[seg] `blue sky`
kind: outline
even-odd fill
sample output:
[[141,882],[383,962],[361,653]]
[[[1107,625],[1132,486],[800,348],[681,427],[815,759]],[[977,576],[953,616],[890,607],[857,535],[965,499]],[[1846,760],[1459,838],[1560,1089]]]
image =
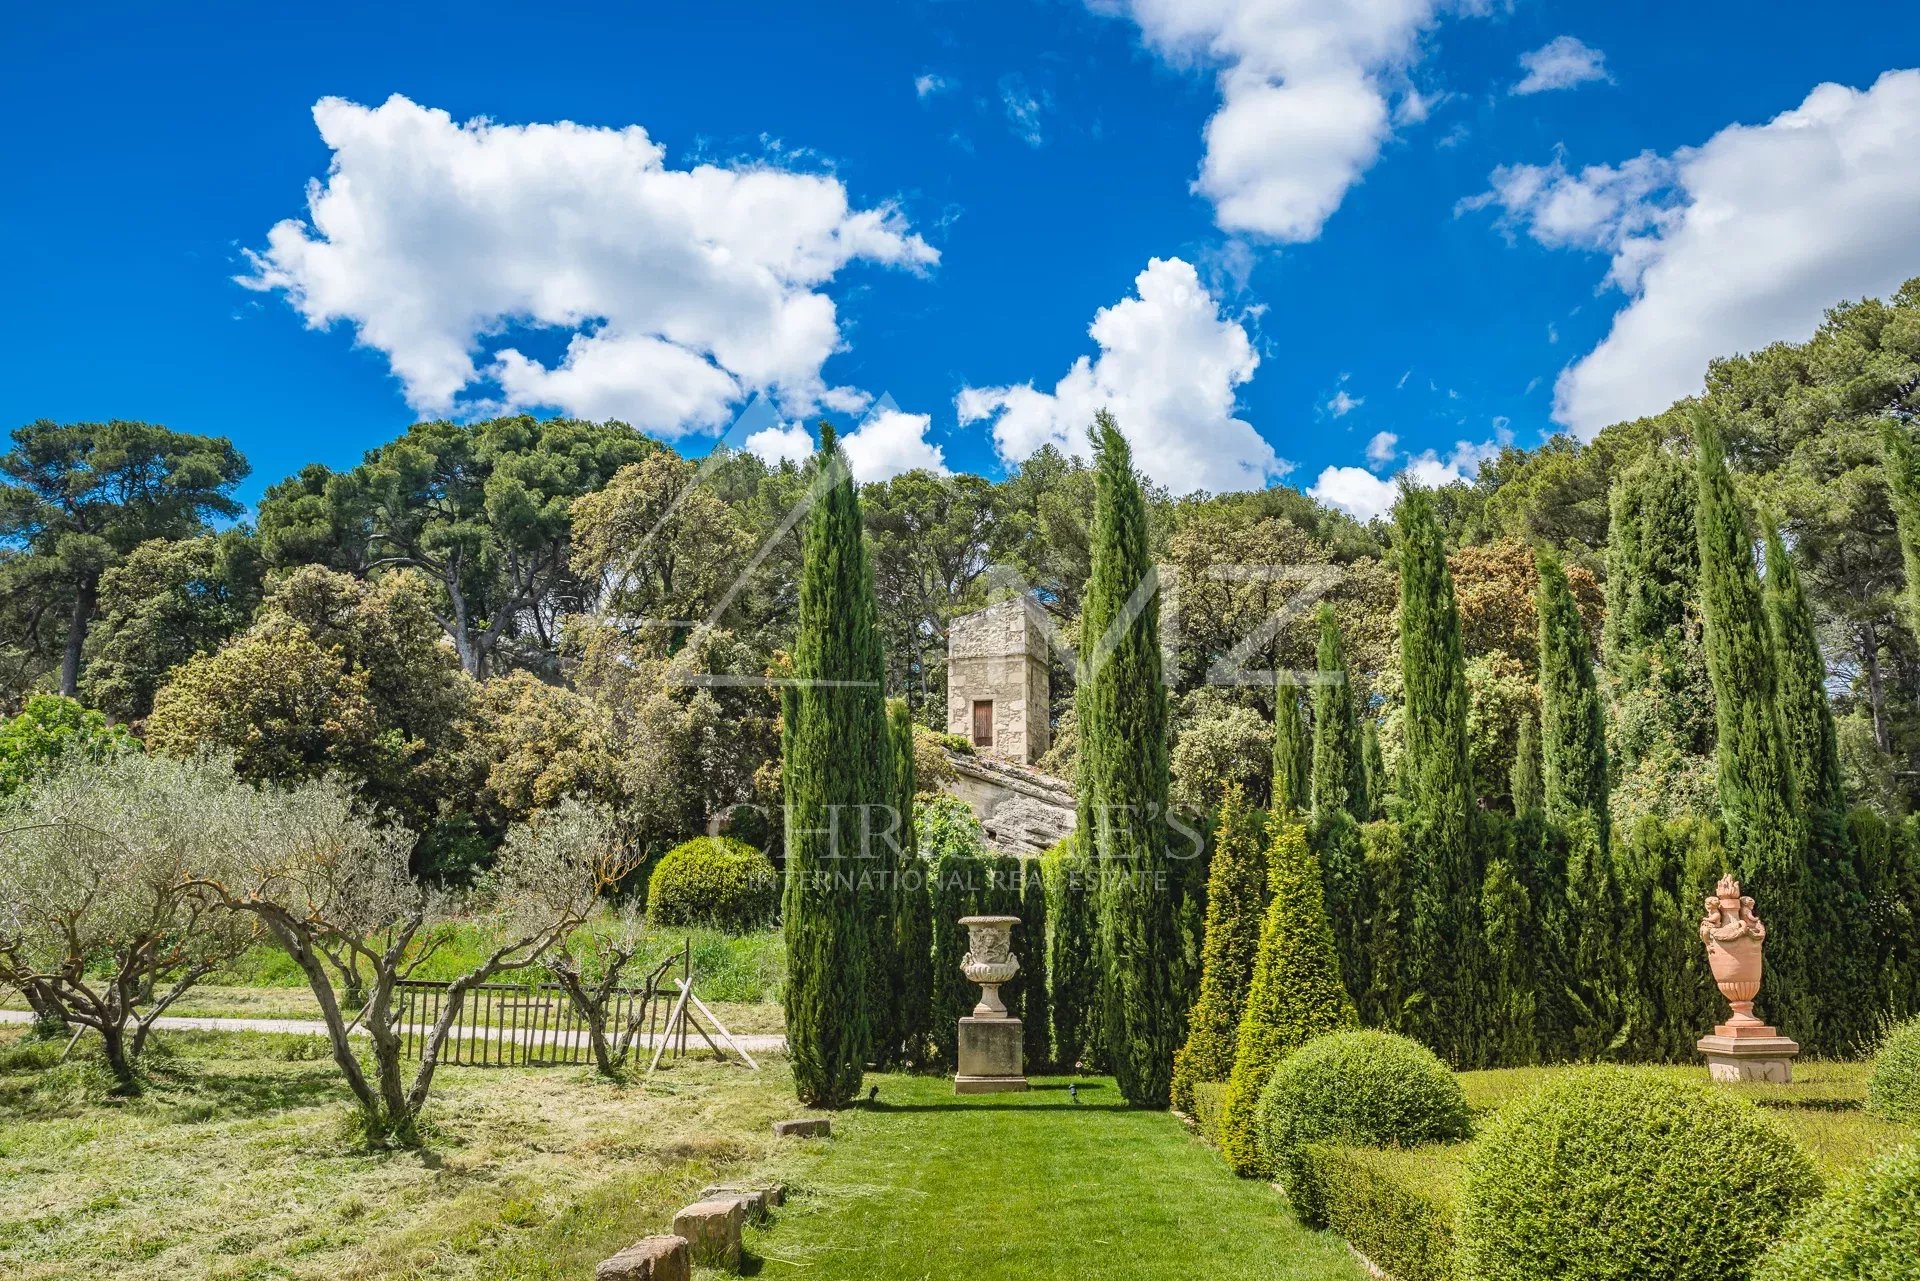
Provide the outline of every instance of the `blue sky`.
[[[919,3],[330,6],[38,6],[3,18],[6,197],[1,202],[0,423],[132,416],[234,438],[255,465],[248,496],[309,460],[344,466],[418,417],[520,408],[623,416],[697,454],[750,403],[735,437],[777,454],[821,413],[858,427],[855,466],[874,476],[917,462],[997,474],[1048,438],[1074,445],[1090,404],[1115,403],[1145,468],[1176,489],[1289,482],[1365,515],[1403,467],[1432,480],[1470,471],[1489,447],[1653,411],[1696,386],[1706,356],[1806,334],[1827,302],[1891,289],[1920,265],[1920,70],[1920,18],[1887,4],[1567,4],[1380,0],[923,0]],[[307,201],[311,182],[332,205],[321,227]]]

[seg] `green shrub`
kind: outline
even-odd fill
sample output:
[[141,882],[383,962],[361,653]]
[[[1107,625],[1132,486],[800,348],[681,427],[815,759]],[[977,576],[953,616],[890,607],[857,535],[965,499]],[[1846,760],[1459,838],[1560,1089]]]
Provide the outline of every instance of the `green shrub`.
[[1501,1112],[1475,1146],[1459,1229],[1462,1274],[1484,1281],[1644,1277],[1685,1281],[1744,1278],[1804,1202],[1820,1190],[1818,1173],[1784,1130],[1746,1101],[1705,1084],[1684,1084],[1618,1068],[1586,1068],[1559,1076],[1529,1098]]
[[1464,1167],[1459,1148],[1428,1148],[1410,1151],[1367,1149],[1312,1143],[1299,1150],[1304,1177],[1318,1189],[1327,1224],[1370,1262],[1399,1281],[1455,1281],[1455,1222]]
[[1920,1148],[1904,1147],[1891,1152],[1837,1184],[1795,1223],[1754,1273],[1758,1281],[1853,1281],[1857,1279],[1920,1276]]
[[1306,1143],[1331,1142],[1349,1146],[1402,1147],[1464,1139],[1470,1132],[1467,1104],[1457,1079],[1431,1051],[1406,1037],[1369,1030],[1337,1033],[1315,1039],[1281,1060],[1259,1100],[1258,1127],[1262,1159],[1286,1184],[1297,1215],[1314,1226],[1325,1223],[1320,1197],[1302,1162],[1300,1152]]
[[1224,1112],[1227,1084],[1223,1082],[1197,1082],[1192,1085],[1193,1105],[1191,1116],[1194,1124],[1201,1136],[1211,1142],[1217,1143]]
[[1869,1081],[1867,1103],[1869,1109],[1891,1120],[1907,1124],[1920,1125],[1920,1017],[1896,1026],[1888,1034],[1875,1058],[1874,1071]]
[[771,862],[764,853],[732,837],[696,837],[668,851],[654,867],[648,883],[648,912],[653,923],[666,926],[701,925],[742,932],[762,928],[773,920],[779,897],[779,884]]

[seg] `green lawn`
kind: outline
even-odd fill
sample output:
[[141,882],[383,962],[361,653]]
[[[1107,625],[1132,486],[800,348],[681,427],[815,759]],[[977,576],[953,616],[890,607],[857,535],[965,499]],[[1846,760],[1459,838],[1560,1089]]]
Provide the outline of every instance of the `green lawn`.
[[1234,1178],[1213,1152],[1168,1113],[1124,1108],[1109,1080],[1082,1080],[1078,1106],[1069,1101],[1065,1079],[1040,1079],[1027,1095],[957,1096],[944,1078],[878,1077],[879,1103],[836,1116],[833,1140],[808,1145],[780,1164],[798,1192],[768,1229],[751,1232],[747,1249],[760,1258],[760,1275],[826,1281],[1002,1281],[1203,1277],[1211,1281],[1356,1281],[1364,1275],[1338,1238],[1301,1229],[1271,1187]]

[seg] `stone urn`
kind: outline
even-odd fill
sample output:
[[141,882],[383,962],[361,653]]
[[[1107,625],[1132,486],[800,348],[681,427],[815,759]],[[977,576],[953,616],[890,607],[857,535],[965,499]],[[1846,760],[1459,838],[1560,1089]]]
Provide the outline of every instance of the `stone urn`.
[[1715,1080],[1731,1082],[1746,1081],[1791,1082],[1791,1063],[1799,1045],[1759,1020],[1752,1011],[1763,980],[1763,948],[1768,932],[1755,913],[1753,897],[1742,895],[1740,882],[1730,875],[1719,880],[1715,893],[1704,900],[1705,915],[1698,928],[1717,987],[1732,1008],[1732,1016],[1697,1043]]
[[1003,1020],[1011,1017],[999,994],[999,986],[1012,980],[1020,969],[1018,959],[1011,953],[1010,934],[1012,927],[1020,922],[1018,916],[966,916],[958,921],[969,931],[969,950],[962,960],[961,969],[966,978],[981,986],[983,995],[971,1014],[974,1018]]
[[1752,1009],[1762,983],[1765,928],[1754,913],[1754,898],[1742,895],[1739,881],[1729,875],[1720,879],[1714,895],[1705,899],[1706,915],[1698,930],[1706,946],[1709,964],[1716,984],[1733,1011],[1726,1027],[1763,1027]]

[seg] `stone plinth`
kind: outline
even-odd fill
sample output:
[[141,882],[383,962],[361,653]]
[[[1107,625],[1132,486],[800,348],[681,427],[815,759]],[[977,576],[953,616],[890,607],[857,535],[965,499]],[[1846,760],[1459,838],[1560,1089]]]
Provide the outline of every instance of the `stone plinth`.
[[693,1263],[737,1272],[741,1261],[742,1233],[748,1209],[739,1197],[704,1200],[681,1210],[674,1217],[672,1227],[675,1234],[686,1239]]
[[646,1237],[598,1264],[595,1271],[596,1281],[688,1281],[691,1275],[688,1242],[681,1236],[662,1235]]
[[962,1017],[958,1027],[958,1073],[955,1078],[956,1094],[1026,1091],[1029,1087],[1023,1070],[1023,1025],[1020,1019]]
[[801,1118],[773,1122],[773,1133],[779,1137],[816,1138],[831,1137],[831,1123],[829,1118]]
[[1774,1027],[1762,1024],[1724,1023],[1716,1026],[1713,1033],[1700,1039],[1696,1045],[1707,1061],[1710,1077],[1716,1081],[1728,1083],[1755,1081],[1783,1084],[1791,1082],[1791,1061],[1800,1051],[1797,1042],[1778,1034]]

